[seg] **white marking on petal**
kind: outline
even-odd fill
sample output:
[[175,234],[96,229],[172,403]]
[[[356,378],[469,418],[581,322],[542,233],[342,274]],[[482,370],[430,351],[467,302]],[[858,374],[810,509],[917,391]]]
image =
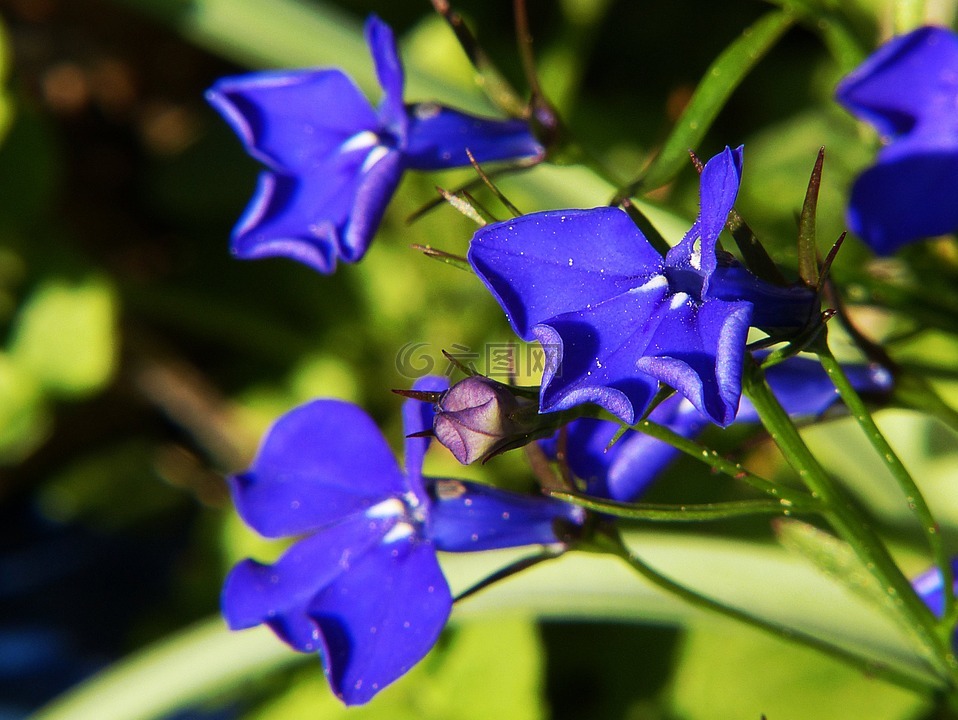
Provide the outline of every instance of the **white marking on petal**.
[[629,290],[630,293],[638,293],[651,291],[661,288],[665,288],[669,286],[668,279],[662,274],[656,274],[642,285]]
[[405,512],[405,506],[402,501],[397,498],[390,498],[379,503],[369,508],[364,515],[369,518],[390,518],[403,516]]
[[340,150],[343,153],[370,148],[378,144],[379,140],[379,136],[371,130],[364,130],[350,137],[341,145]]
[[936,571],[926,573],[914,580],[912,584],[919,595],[927,596],[942,589],[943,585],[941,574]]
[[414,534],[415,530],[413,526],[407,522],[400,522],[390,529],[388,533],[383,538],[383,543],[387,544],[408,538]]
[[684,292],[679,292],[672,296],[670,304],[670,309],[675,310],[679,309],[687,303],[690,299],[689,294]]
[[689,256],[689,263],[692,268],[696,270],[701,270],[702,256],[702,240],[698,239],[693,244],[692,250]]
[[377,145],[370,152],[363,163],[360,172],[364,174],[370,170],[382,159],[390,152],[389,148],[381,145]]

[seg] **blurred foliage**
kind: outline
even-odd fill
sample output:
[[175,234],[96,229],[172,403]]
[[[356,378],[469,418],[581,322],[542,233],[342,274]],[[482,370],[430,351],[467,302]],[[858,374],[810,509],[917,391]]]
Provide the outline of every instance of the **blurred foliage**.
[[[362,264],[322,277],[286,259],[239,263],[228,256],[228,236],[255,183],[257,165],[209,108],[201,93],[218,77],[262,66],[338,64],[375,92],[372,67],[361,39],[361,17],[374,10],[397,29],[410,76],[408,95],[493,113],[450,34],[424,1],[343,0],[336,5],[298,0],[4,0],[0,2],[0,657],[15,628],[37,628],[64,665],[33,695],[17,689],[35,675],[27,663],[0,663],[0,716],[19,717],[98,669],[215,612],[224,570],[240,556],[265,558],[279,549],[252,537],[230,510],[223,474],[248,463],[261,434],[282,411],[315,396],[336,396],[362,404],[383,425],[387,437],[400,446],[399,402],[389,388],[405,388],[422,373],[449,371],[442,349],[489,368],[487,347],[515,342],[500,310],[476,278],[423,257],[410,244],[464,254],[473,226],[450,207],[440,206],[412,225],[405,218],[447,188],[471,179],[469,171],[407,176]],[[775,257],[794,276],[797,219],[809,174],[820,146],[828,148],[817,224],[822,253],[844,228],[843,198],[855,174],[870,161],[878,141],[830,101],[836,79],[893,28],[922,18],[922,2],[528,2],[543,84],[577,137],[623,180],[635,178],[664,143],[712,61],[769,10],[795,12],[795,22],[744,77],[708,128],[695,128],[695,149],[702,158],[726,145],[746,144],[745,177],[738,207]],[[575,619],[538,628],[530,619],[464,620],[430,658],[368,707],[346,713],[328,691],[316,661],[275,668],[244,687],[223,686],[183,717],[246,717],[260,720],[348,715],[369,718],[837,718],[849,706],[863,716],[898,720],[928,711],[928,700],[746,630],[702,623],[687,631],[634,623],[645,605],[628,614],[630,624],[581,622],[593,616],[587,586],[561,615]],[[904,359],[939,366],[945,398],[956,403],[955,340],[948,332],[910,335],[921,290],[958,307],[956,259],[937,246],[916,250],[903,260],[874,261],[858,243],[846,242],[834,274],[850,288],[854,317]],[[920,570],[919,535],[871,451],[844,419],[805,431],[828,465],[895,540],[909,570]],[[936,508],[951,548],[958,546],[954,436],[935,421],[903,411],[880,416]],[[606,204],[614,189],[583,167],[543,168],[501,182],[521,210]],[[520,89],[522,75],[512,34],[511,4],[464,0],[460,7],[488,52]],[[648,200],[649,214],[666,237],[675,241],[696,212],[696,172],[684,162]],[[653,489],[650,500],[696,502],[738,498],[742,491],[688,459],[681,460]],[[428,458],[429,473],[478,479],[523,489],[532,479],[518,452],[480,467],[460,468],[445,455]],[[741,429],[711,432],[709,440],[752,466],[786,479],[767,441]],[[707,556],[700,563],[706,589],[733,599],[772,606],[775,589],[723,585],[742,558],[731,553],[726,565]],[[775,541],[767,520],[710,524],[701,532],[746,540],[761,554]],[[934,287],[905,286],[911,296],[874,283],[908,281],[914,268],[936,267]],[[677,615],[630,588],[622,602],[648,603],[648,617],[672,624]],[[559,577],[574,593],[576,576],[601,589],[605,570]],[[662,552],[663,569],[692,567],[681,552]],[[865,302],[879,296],[903,312],[874,311]],[[954,313],[927,321],[953,333]],[[504,215],[488,192],[478,196]]]

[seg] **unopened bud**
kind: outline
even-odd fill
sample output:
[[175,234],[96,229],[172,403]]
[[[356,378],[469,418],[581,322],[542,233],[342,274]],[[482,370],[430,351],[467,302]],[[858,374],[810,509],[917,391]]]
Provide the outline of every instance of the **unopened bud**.
[[538,413],[538,401],[518,389],[476,374],[464,379],[442,394],[436,406],[434,425],[435,437],[463,464],[486,460],[502,451],[525,444],[545,432],[543,418]]

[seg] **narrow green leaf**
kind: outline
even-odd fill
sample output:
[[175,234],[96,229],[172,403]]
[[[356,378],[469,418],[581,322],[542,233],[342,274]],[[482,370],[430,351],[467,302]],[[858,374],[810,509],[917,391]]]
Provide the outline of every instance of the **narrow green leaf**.
[[785,9],[768,13],[748,28],[730,45],[725,49],[708,69],[672,132],[655,158],[642,175],[632,185],[627,195],[631,195],[641,187],[648,190],[662,186],[674,177],[686,163],[688,150],[697,147],[709,129],[712,123],[733,92],[795,20],[795,15]]
[[726,226],[733,237],[745,263],[749,270],[758,277],[773,284],[783,285],[787,282],[772,259],[750,227],[734,208],[730,211]]
[[850,545],[832,535],[809,524],[796,520],[783,518],[772,523],[777,536],[784,546],[807,558],[822,571],[870,603],[889,610],[889,617],[896,617],[897,613],[888,595],[867,569],[863,566]]
[[819,283],[818,253],[816,238],[816,223],[817,207],[823,167],[824,155],[824,146],[819,151],[807,188],[799,221],[798,250],[799,275],[808,287],[817,287]]
[[663,257],[668,253],[670,246],[658,230],[647,217],[640,207],[628,198],[623,198],[619,205],[629,216],[649,242]]

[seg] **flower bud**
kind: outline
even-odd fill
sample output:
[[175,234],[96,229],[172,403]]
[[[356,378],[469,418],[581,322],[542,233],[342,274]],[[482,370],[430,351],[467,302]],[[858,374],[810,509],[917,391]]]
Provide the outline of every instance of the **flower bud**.
[[550,423],[539,416],[537,400],[524,394],[521,390],[476,374],[464,379],[442,394],[437,403],[434,424],[435,437],[463,464],[469,464],[478,460],[484,461],[504,450],[522,445],[546,432],[543,426]]

